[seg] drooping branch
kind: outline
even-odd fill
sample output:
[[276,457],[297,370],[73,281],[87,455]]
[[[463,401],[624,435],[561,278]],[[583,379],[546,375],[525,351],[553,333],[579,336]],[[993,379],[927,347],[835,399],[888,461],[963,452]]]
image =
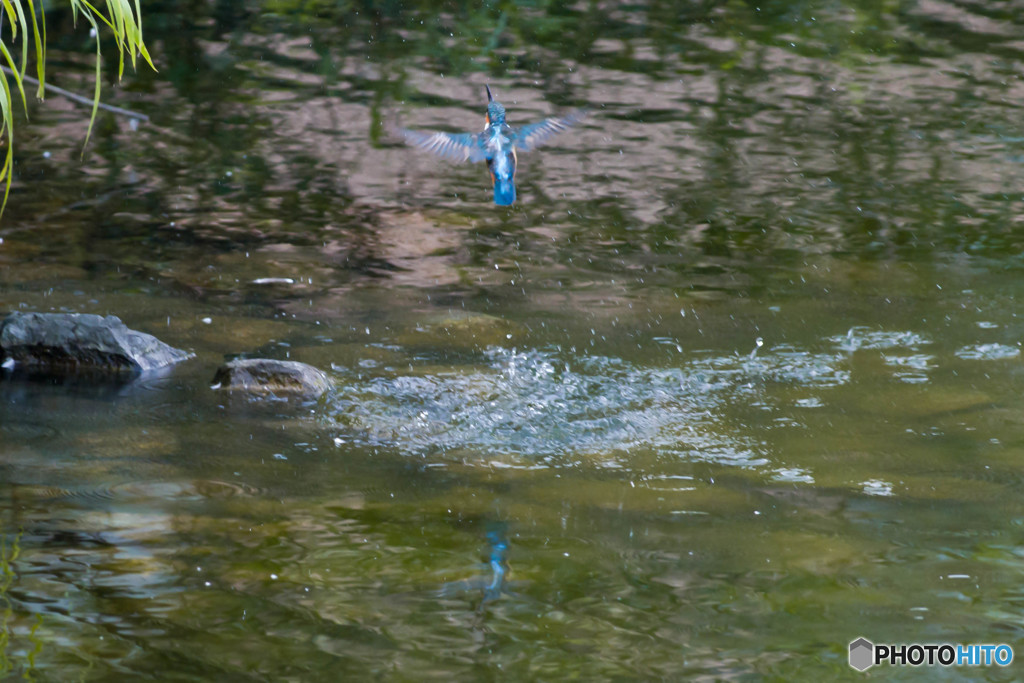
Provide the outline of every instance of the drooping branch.
[[[87,106],[93,106],[94,102],[92,98],[86,97],[56,86],[50,84],[45,85],[46,92],[52,92],[62,96],[74,102]],[[133,119],[145,122],[149,121],[148,115],[122,108],[100,102],[97,107],[106,111]],[[34,85],[39,85],[39,81],[25,74],[23,80]],[[4,66],[0,66],[8,75],[13,75],[11,68]]]

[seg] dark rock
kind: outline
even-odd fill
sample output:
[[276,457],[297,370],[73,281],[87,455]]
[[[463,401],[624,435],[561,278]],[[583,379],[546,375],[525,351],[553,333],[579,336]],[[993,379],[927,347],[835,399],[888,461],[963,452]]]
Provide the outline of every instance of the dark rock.
[[192,357],[191,353],[168,346],[151,335],[127,328],[118,317],[87,314],[29,313],[14,312],[7,316],[0,325],[0,353],[6,367],[11,361],[27,370],[61,374],[84,372],[107,374],[131,374],[162,368]]
[[314,367],[301,362],[266,359],[236,359],[225,364],[218,369],[214,378],[214,388],[243,391],[255,395],[290,395],[313,399],[318,397],[331,388],[331,381],[325,373]]

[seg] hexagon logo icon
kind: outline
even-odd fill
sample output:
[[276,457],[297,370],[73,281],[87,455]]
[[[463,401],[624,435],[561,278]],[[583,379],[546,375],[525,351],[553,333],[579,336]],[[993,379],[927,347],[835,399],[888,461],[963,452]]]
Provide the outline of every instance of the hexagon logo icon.
[[849,644],[849,665],[856,670],[863,672],[873,665],[873,653],[874,647],[873,643],[862,637],[860,637]]

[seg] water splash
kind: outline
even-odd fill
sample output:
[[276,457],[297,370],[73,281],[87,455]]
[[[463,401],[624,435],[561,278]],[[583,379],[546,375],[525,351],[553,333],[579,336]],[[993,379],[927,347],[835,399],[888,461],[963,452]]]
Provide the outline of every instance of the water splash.
[[607,355],[565,358],[560,350],[511,350],[492,347],[483,354],[483,363],[460,370],[428,375],[379,375],[363,383],[348,383],[332,399],[327,418],[346,432],[343,439],[397,446],[408,453],[471,460],[509,457],[556,465],[584,458],[610,461],[636,449],[652,449],[656,454],[751,467],[767,463],[751,439],[723,431],[717,413],[726,401],[759,399],[767,384],[781,383],[823,387],[846,383],[850,375],[833,356],[786,350],[760,357],[730,356],[698,358],[681,367],[642,367]]
[[977,344],[965,346],[957,350],[954,354],[959,358],[967,360],[998,360],[1014,358],[1020,355],[1020,349],[1015,347],[997,343],[988,343],[986,344]]
[[902,348],[914,350],[923,345],[932,344],[930,340],[917,333],[908,331],[897,331],[875,330],[861,326],[855,326],[850,328],[846,334],[829,337],[829,341],[835,344],[838,350],[846,352],[851,352],[863,349],[881,350],[885,349]]

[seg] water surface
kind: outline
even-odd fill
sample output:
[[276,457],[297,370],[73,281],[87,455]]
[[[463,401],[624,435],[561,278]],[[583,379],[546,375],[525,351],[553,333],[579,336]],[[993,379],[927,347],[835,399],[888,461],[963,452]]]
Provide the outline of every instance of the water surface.
[[[104,114],[83,161],[79,158],[88,112],[51,96],[17,132],[17,180],[0,229],[0,309],[106,313],[198,355],[171,371],[124,385],[0,380],[0,675],[38,680],[859,680],[847,664],[847,643],[860,636],[881,642],[1021,643],[1022,406],[1020,361],[1022,96],[1022,18],[1007,5],[924,2],[769,3],[497,6],[478,12],[434,4],[324,6],[273,2],[257,12],[222,2],[201,17],[166,2],[147,10],[147,41],[161,71],[131,74],[106,97],[152,117],[139,130]],[[483,168],[438,162],[392,140],[386,124],[475,131],[488,82],[518,124],[586,105],[590,117],[540,152],[520,155],[519,200],[511,210],[492,205]],[[238,354],[302,360],[329,371],[337,388],[315,405],[228,397],[209,388],[217,364]],[[90,45],[59,11],[47,12],[60,84],[88,93]],[[955,670],[875,669],[884,678],[1016,680],[1016,667]]]

